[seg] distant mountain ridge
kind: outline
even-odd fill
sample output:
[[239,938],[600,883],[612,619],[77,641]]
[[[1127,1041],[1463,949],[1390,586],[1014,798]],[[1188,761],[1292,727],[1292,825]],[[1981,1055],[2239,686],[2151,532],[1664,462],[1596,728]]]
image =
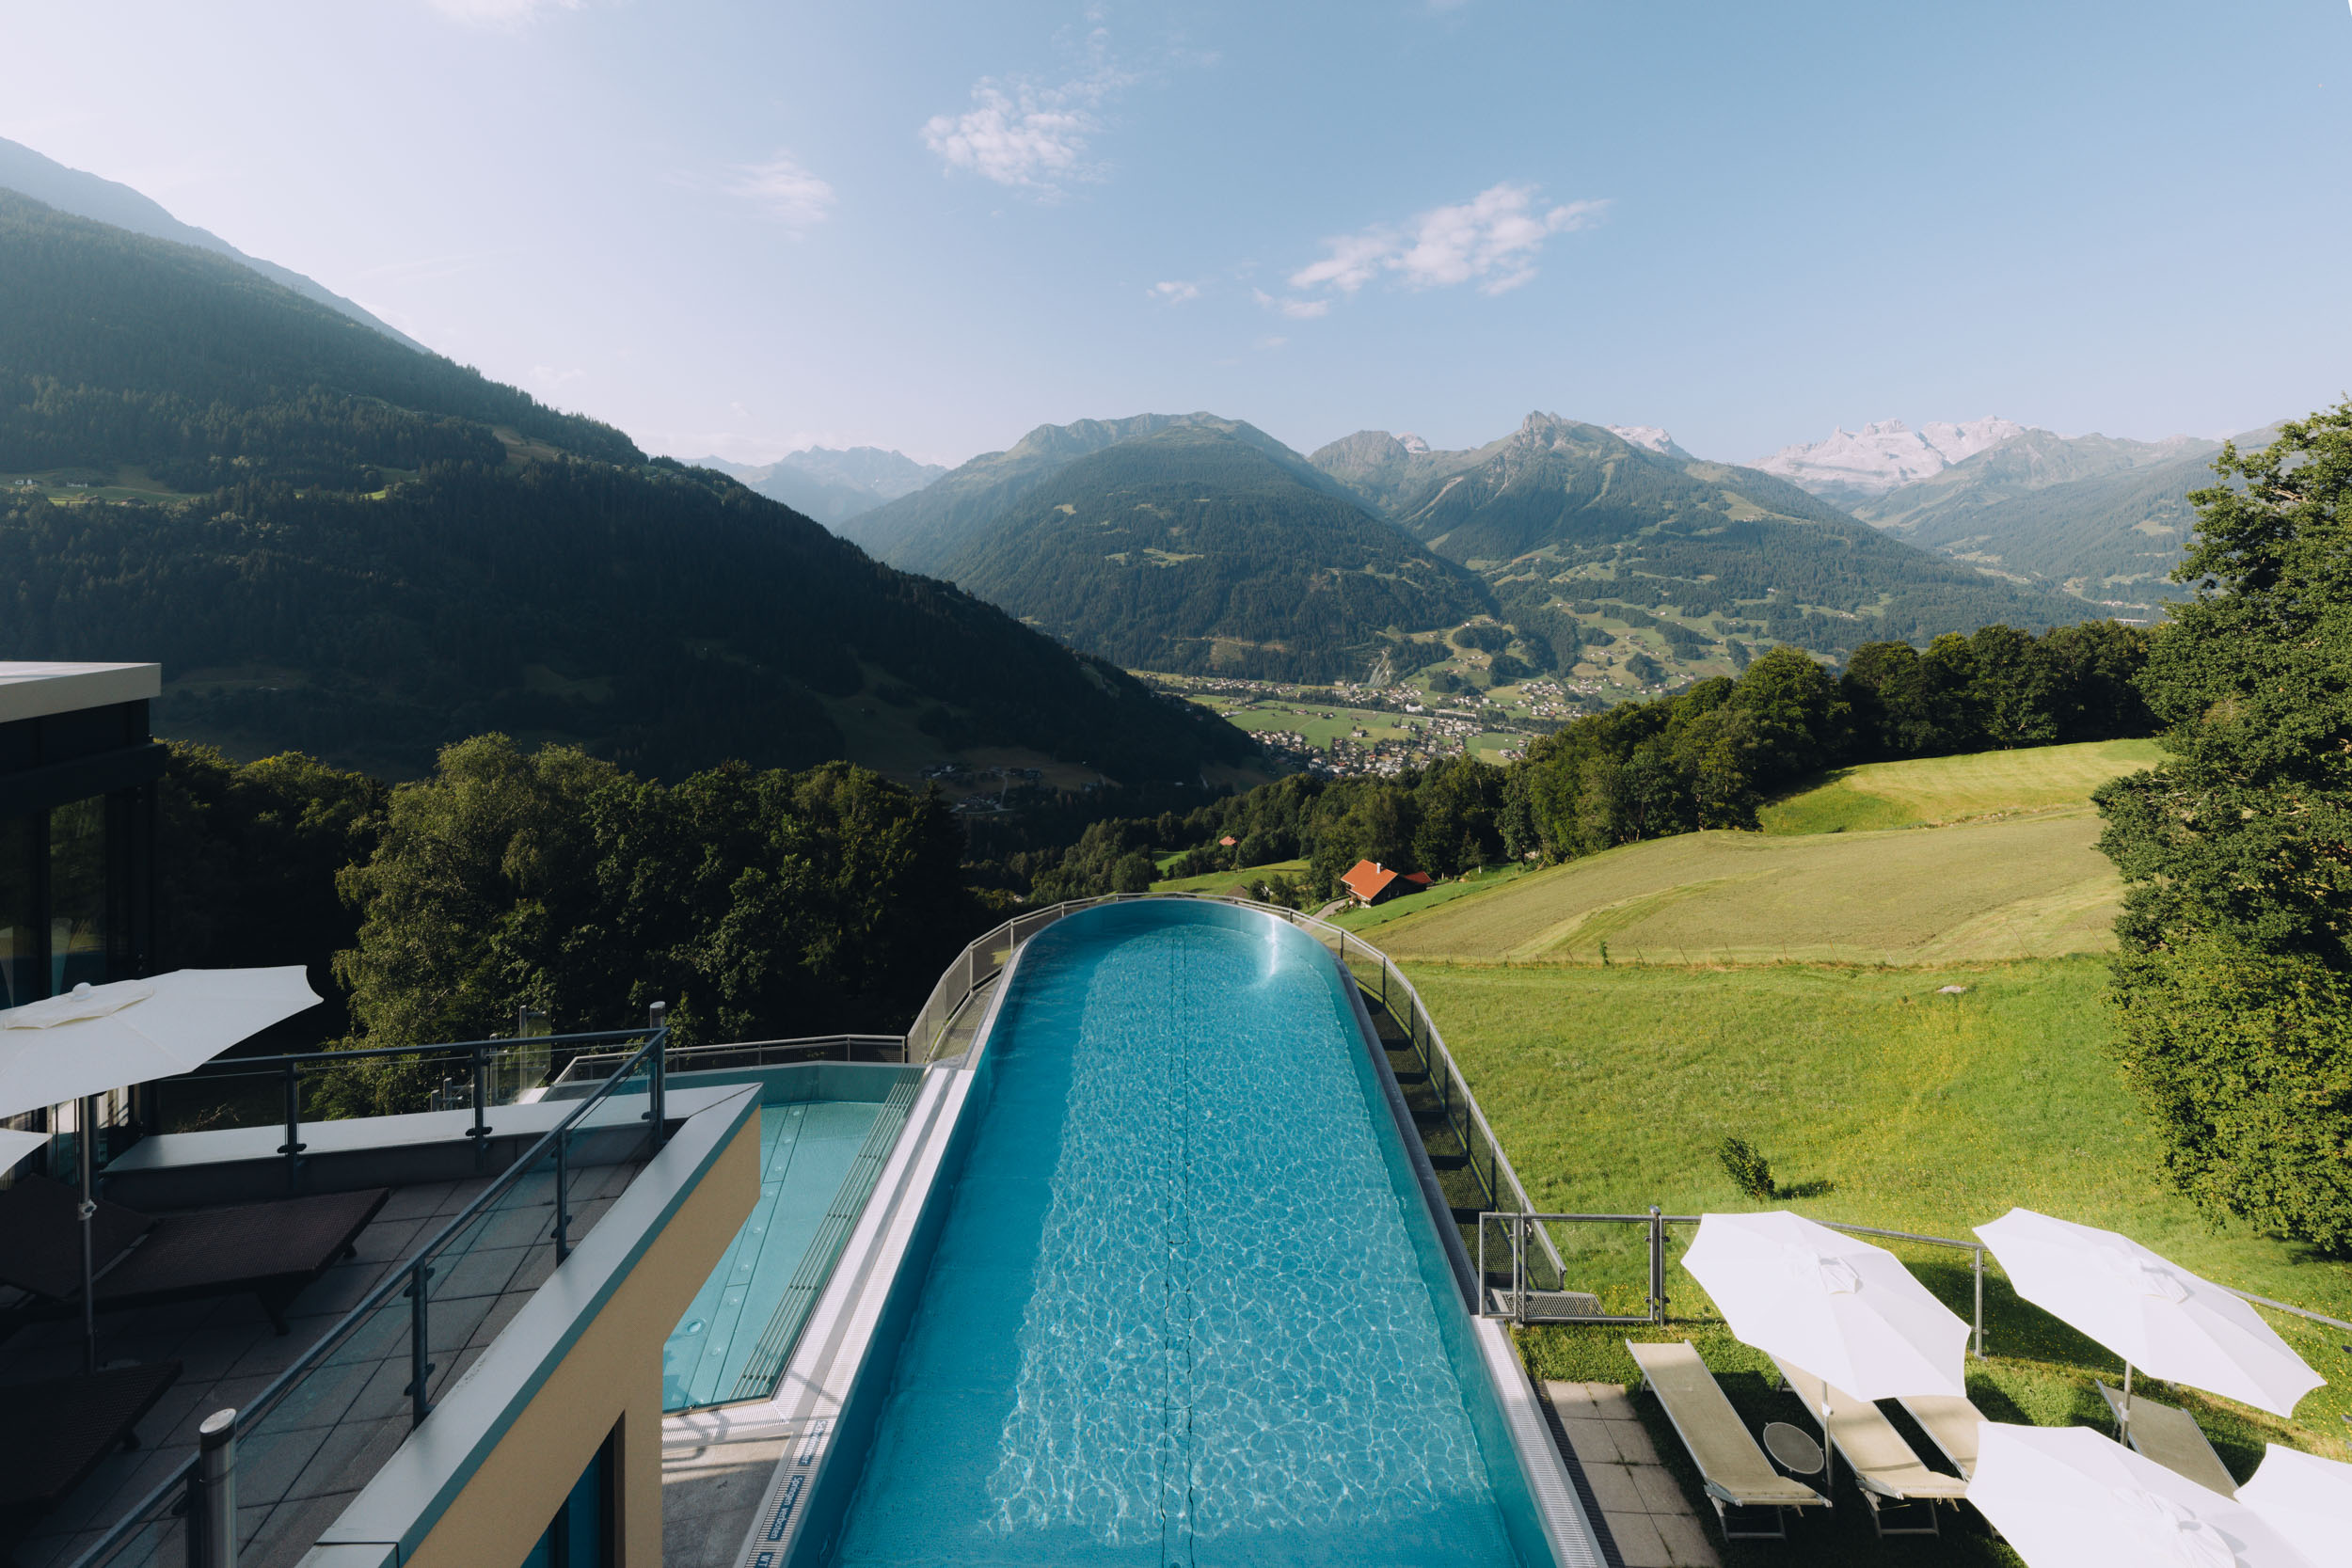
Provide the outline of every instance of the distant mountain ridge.
[[897,451],[863,446],[844,450],[817,448],[792,452],[768,465],[744,465],[715,457],[693,459],[691,464],[728,474],[750,488],[832,527],[919,490],[948,472],[943,466],[918,463]]
[[1874,421],[1852,433],[1839,427],[1824,440],[1788,446],[1752,464],[1753,468],[1788,480],[1813,494],[1845,506],[1859,503],[1931,476],[1979,452],[2025,434],[2026,428],[2004,418],[1991,417],[1963,423],[1930,421],[1915,432],[1899,420]]
[[209,231],[181,222],[158,203],[130,186],[66,166],[19,143],[0,137],[0,187],[18,192],[56,210],[161,240],[194,245],[231,260],[419,353],[433,352],[352,301],[291,270],[246,254]]
[[942,573],[974,592],[1071,642],[1134,669],[1314,682],[1361,678],[1382,659],[1389,634],[1451,628],[1494,607],[1479,578],[1422,546],[1307,464],[1245,423],[1204,420],[1165,426],[1070,462],[967,539]]

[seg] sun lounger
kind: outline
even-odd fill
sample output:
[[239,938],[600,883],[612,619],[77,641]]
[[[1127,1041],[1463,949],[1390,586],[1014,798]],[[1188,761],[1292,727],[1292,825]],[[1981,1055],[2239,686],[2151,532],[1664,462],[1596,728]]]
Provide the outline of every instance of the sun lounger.
[[181,1373],[179,1362],[161,1362],[0,1388],[0,1556],[4,1556],[8,1538],[70,1494],[114,1450],[135,1443],[135,1427]]
[[[1938,1534],[1932,1505],[1937,1500],[1958,1501],[1965,1496],[1967,1483],[1964,1479],[1929,1469],[1876,1404],[1831,1386],[1826,1387],[1829,1403],[1828,1437],[1862,1492],[1879,1534]],[[1822,1410],[1825,1384],[1809,1372],[1773,1357],[1783,1381],[1818,1420]],[[1882,1513],[1883,1503],[1929,1503],[1924,1525],[1889,1527]]]
[[[351,1251],[359,1234],[389,1197],[389,1189],[370,1189],[152,1217],[100,1198],[94,1219],[95,1304],[100,1310],[124,1309],[183,1300],[247,1293],[257,1296],[279,1334],[287,1331],[283,1311],[294,1295]],[[0,1282],[19,1288],[51,1307],[78,1300],[81,1288],[81,1225],[76,1189],[45,1178],[25,1176],[0,1195]]]
[[[2235,1497],[2237,1483],[2219,1458],[2193,1417],[2183,1409],[2154,1402],[2134,1393],[2130,1401],[2129,1418],[2124,1427],[2131,1446],[2144,1456],[2185,1478],[2228,1497]],[[2098,1389],[2120,1422],[2123,1414],[2123,1394],[2099,1382]]]
[[[1628,1343],[1628,1349],[1701,1475],[1704,1490],[1715,1506],[1725,1539],[1786,1539],[1782,1509],[1827,1505],[1827,1499],[1814,1489],[1780,1474],[1754,1438],[1691,1343]],[[1734,1529],[1732,1509],[1772,1509],[1774,1529]]]
[[1977,1465],[1980,1430],[1987,1418],[1968,1399],[1949,1396],[1910,1396],[1898,1401],[1963,1478],[1972,1478]]

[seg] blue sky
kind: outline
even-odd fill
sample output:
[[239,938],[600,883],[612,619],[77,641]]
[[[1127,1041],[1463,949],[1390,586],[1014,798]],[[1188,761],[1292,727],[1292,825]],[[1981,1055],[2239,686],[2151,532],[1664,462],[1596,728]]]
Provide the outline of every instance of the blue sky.
[[244,248],[307,273],[456,358],[623,426],[652,451],[762,459],[797,445],[874,443],[952,464],[1045,421],[1202,408],[1251,420],[1303,450],[1363,427],[1416,431],[1441,447],[1490,440],[1535,407],[1600,422],[1661,424],[1700,454],[1740,461],[1866,420],[2007,417],[2075,434],[2222,434],[2337,400],[2352,384],[2352,11],[2343,0],[2052,0],[2018,5],[1454,1],[757,5],[700,0],[338,0],[333,6],[1,0],[9,18],[0,135],[135,187]]

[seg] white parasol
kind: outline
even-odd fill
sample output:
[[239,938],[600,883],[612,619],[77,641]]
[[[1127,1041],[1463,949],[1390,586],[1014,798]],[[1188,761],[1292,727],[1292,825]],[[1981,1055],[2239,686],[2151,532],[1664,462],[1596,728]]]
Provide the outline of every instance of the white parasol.
[[2169,1381],[2217,1393],[2287,1417],[2301,1397],[2324,1382],[2245,1301],[2118,1233],[2014,1209],[1998,1220],[1976,1228],[2020,1294],[2119,1354],[2125,1363],[2125,1420],[2133,1368]]
[[2352,1465],[2270,1444],[2255,1475],[2238,1489],[2237,1498],[2304,1553],[2315,1568],[2352,1568]]
[[85,982],[65,995],[0,1011],[0,1117],[81,1101],[79,1149],[83,1231],[83,1297],[87,1359],[95,1364],[94,1261],[92,1247],[95,1097],[112,1090],[191,1071],[258,1031],[319,1003],[301,966],[238,970],[182,970],[151,978],[92,986]]
[[2129,1564],[2133,1568],[2313,1568],[2309,1560],[2246,1505],[2210,1491],[2086,1427],[2039,1428],[1987,1422],[1981,1427],[1979,1464],[1969,1482],[1968,1498],[2032,1568],[2080,1568],[2092,1564]]

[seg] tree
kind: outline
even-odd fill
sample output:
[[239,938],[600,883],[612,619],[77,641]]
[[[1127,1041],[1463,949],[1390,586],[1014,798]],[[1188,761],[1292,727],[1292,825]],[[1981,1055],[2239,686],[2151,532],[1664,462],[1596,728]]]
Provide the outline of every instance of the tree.
[[2175,578],[2197,588],[2153,646],[2140,688],[2163,729],[2164,763],[2105,786],[2095,799],[2107,822],[2100,844],[2128,883],[2113,986],[2124,1068],[2155,1114],[2170,1177],[2203,1204],[2337,1253],[2352,1251],[2352,402],[2285,426],[2271,448],[2246,454],[2228,445],[2214,465],[2224,483],[2190,494],[2199,515],[2198,535]]

